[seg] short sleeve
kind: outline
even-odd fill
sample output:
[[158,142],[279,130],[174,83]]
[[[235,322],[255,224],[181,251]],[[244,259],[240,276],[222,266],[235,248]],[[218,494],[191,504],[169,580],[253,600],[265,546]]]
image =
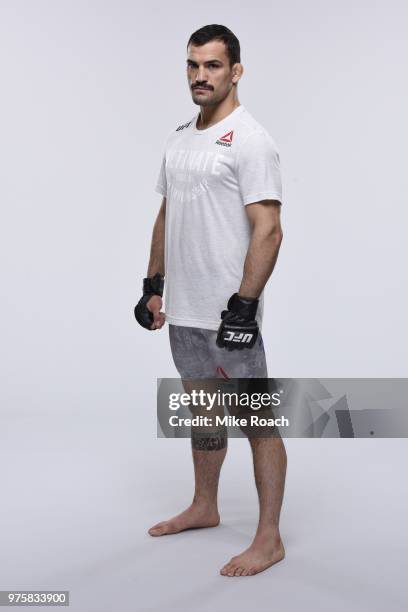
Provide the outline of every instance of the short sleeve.
[[166,155],[164,154],[163,156],[161,165],[155,188],[155,191],[161,194],[166,197],[167,193],[167,189],[166,166]]
[[273,140],[266,131],[256,130],[243,141],[237,154],[236,166],[237,178],[244,206],[245,205],[267,199],[277,200],[282,204],[282,183],[281,178],[279,153]]

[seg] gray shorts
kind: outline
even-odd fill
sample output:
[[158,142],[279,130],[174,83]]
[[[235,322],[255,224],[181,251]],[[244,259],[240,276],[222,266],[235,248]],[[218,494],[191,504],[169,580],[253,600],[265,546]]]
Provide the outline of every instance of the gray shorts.
[[173,360],[181,378],[268,378],[266,359],[262,337],[260,330],[256,343],[251,349],[247,348],[240,350],[229,351],[216,345],[217,331],[199,328],[180,326],[169,324],[169,337]]

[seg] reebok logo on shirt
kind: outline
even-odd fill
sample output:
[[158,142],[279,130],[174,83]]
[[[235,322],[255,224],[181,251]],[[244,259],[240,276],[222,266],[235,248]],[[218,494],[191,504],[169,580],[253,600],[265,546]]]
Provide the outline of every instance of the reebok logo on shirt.
[[231,147],[233,134],[233,130],[225,134],[216,141],[216,144],[218,144],[222,146]]

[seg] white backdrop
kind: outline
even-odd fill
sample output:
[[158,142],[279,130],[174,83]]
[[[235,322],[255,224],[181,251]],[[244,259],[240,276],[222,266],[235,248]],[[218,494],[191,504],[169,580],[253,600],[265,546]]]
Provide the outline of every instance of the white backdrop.
[[[170,352],[166,328],[151,334],[138,326],[132,315],[147,268],[151,233],[161,198],[154,190],[166,135],[198,110],[191,101],[185,74],[185,47],[191,32],[208,23],[224,23],[239,37],[245,73],[239,84],[239,100],[268,129],[280,148],[284,189],[282,220],[284,238],[278,262],[266,289],[263,331],[270,377],[407,377],[407,286],[405,278],[408,176],[406,168],[408,86],[405,78],[407,53],[406,22],[408,11],[405,2],[331,1],[214,2],[145,3],[126,1],[1,1],[0,6],[0,96],[1,300],[1,444],[4,498],[1,513],[5,570],[0,588],[72,588],[91,573],[96,581],[103,558],[113,559],[108,574],[119,572],[115,559],[122,559],[122,542],[131,542],[129,559],[140,558],[135,539],[142,537],[144,555],[153,545],[144,534],[149,524],[181,509],[192,491],[188,442],[155,440],[155,378],[177,376]],[[333,482],[340,477],[352,443],[359,470],[369,472],[372,459],[389,470],[398,484],[407,455],[405,441],[291,441],[288,448],[293,480],[288,472],[287,515],[302,520],[293,510],[304,491],[299,463],[312,480],[323,448]],[[244,441],[233,441],[230,474],[233,482],[251,469]],[[376,479],[358,508],[363,526],[366,511],[379,511]],[[243,547],[231,540],[212,572]],[[402,513],[399,484],[388,487]],[[121,610],[131,607],[133,594],[125,592]],[[176,473],[160,470],[174,457]],[[92,609],[84,594],[76,609]],[[95,609],[110,609],[108,599],[99,601]],[[171,501],[176,481],[180,489]],[[163,554],[154,541],[154,554]],[[238,476],[231,466],[241,465]]]

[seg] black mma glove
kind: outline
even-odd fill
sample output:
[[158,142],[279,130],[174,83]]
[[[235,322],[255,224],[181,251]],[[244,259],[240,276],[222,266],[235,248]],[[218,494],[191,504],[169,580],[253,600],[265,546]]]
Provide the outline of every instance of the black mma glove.
[[158,295],[162,298],[164,286],[164,278],[159,272],[151,278],[148,277],[143,279],[143,295],[134,309],[135,316],[139,324],[147,329],[151,330],[151,326],[154,320],[152,312],[146,306],[147,303],[153,295]]
[[222,321],[218,331],[216,342],[218,347],[230,350],[248,348],[252,348],[254,345],[258,336],[258,324],[255,318],[259,300],[255,298],[247,298],[241,297],[235,292],[230,298],[227,306],[228,310],[222,311],[221,315]]

